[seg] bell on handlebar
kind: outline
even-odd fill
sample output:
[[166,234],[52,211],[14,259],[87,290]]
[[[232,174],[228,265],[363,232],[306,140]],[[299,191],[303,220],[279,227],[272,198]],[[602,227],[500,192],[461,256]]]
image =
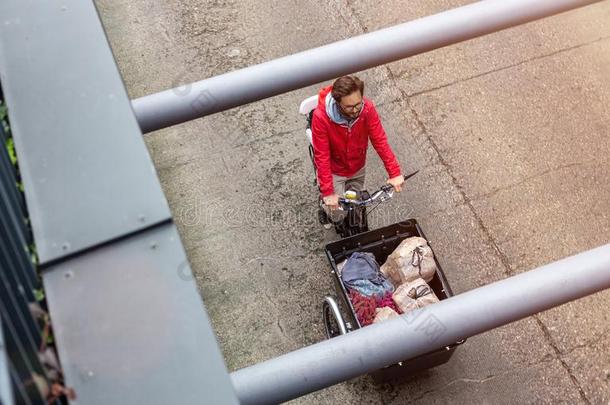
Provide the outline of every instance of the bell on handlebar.
[[348,190],[344,192],[344,197],[349,200],[356,200],[357,198],[357,192],[353,190]]

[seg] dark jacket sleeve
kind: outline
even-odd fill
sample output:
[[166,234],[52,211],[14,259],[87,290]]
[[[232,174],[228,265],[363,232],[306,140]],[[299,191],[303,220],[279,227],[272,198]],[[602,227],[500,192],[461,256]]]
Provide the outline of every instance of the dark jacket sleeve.
[[314,151],[314,161],[316,166],[318,182],[320,186],[320,190],[323,197],[334,193],[334,189],[331,169],[330,158],[331,154],[329,136],[326,124],[314,113],[312,123],[312,140]]
[[380,157],[390,178],[391,178],[401,175],[401,168],[387,140],[387,136],[375,108],[371,101],[371,106],[366,118],[370,139],[373,146]]

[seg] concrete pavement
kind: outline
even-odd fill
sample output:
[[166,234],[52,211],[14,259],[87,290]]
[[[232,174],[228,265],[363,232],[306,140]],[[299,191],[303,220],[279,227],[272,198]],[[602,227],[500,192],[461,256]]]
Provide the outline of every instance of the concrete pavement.
[[[610,99],[610,3],[603,3],[463,43],[361,73],[368,96],[376,102],[391,143],[406,171],[421,169],[402,195],[377,212],[371,223],[382,226],[408,216],[418,218],[429,237],[455,291],[459,293],[560,258],[608,242],[610,195],[607,185],[610,117],[606,107]],[[145,136],[229,368],[237,369],[324,339],[320,311],[321,299],[333,290],[322,245],[333,236],[316,224],[316,198],[301,117],[297,113],[298,103],[320,86],[303,89]],[[242,1],[158,1],[97,0],[97,4],[126,85],[132,98],[461,5],[466,1],[370,1],[352,2]],[[377,385],[365,376],[295,400],[294,403],[595,403],[610,403],[610,347],[608,315],[609,293],[604,292],[470,339],[447,364],[399,384]],[[367,183],[371,189],[383,181],[384,173],[378,158],[371,153]]]

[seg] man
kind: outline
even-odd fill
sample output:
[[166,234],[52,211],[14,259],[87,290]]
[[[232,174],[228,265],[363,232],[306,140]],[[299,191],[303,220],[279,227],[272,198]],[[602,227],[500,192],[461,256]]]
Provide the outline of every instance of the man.
[[330,86],[324,88],[319,92],[318,105],[314,112],[311,125],[315,164],[317,169],[317,175],[325,211],[332,221],[337,222],[344,218],[345,213],[337,211],[339,198],[348,188],[359,192],[364,186],[366,156],[369,139],[382,160],[389,177],[388,183],[392,185],[396,192],[400,192],[404,181],[399,164],[390,146],[374,105],[370,100],[363,97],[364,83],[355,76],[344,76],[339,78]]

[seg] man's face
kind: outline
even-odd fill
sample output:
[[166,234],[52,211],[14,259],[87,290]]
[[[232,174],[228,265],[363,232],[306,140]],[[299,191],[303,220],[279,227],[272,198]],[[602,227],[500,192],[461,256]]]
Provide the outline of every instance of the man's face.
[[362,109],[363,103],[362,96],[359,90],[341,98],[341,100],[339,104],[342,114],[348,118],[351,119],[358,117]]

